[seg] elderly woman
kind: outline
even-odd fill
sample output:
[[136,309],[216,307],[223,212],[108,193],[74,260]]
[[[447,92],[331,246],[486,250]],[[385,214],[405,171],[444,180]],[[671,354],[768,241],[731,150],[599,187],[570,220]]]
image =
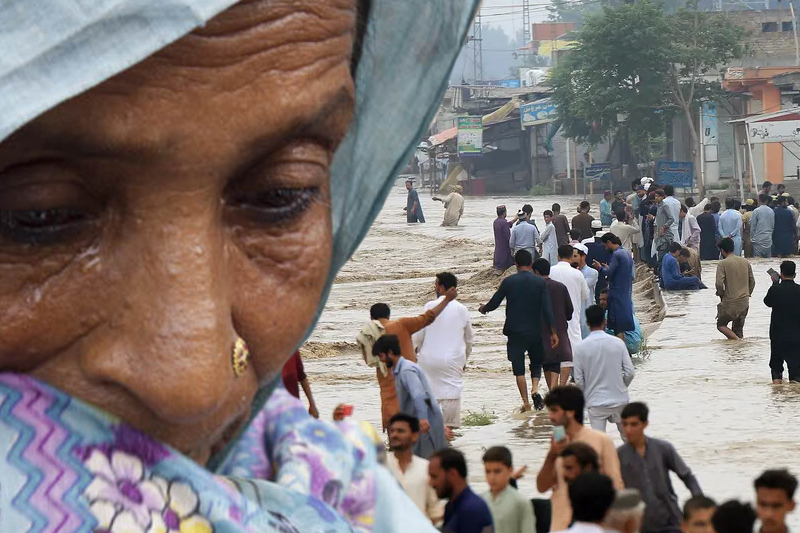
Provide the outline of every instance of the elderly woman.
[[475,8],[474,0],[162,0],[8,0],[0,9],[6,31],[0,33],[0,350],[0,532],[189,532],[426,531],[432,528],[375,458],[375,447],[354,425],[317,422],[279,385],[282,366],[313,327],[337,269],[352,254],[387,193],[407,151],[433,113]]
[[445,214],[441,226],[457,226],[463,213],[464,202],[463,191],[463,187],[459,185],[451,186],[451,192],[445,198],[434,197],[433,200],[442,202],[445,209]]

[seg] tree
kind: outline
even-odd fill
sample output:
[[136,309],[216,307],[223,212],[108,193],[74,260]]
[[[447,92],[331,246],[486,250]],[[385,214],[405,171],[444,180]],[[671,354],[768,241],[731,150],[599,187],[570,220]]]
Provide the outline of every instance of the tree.
[[670,14],[664,12],[662,5],[645,0],[636,3],[604,8],[601,13],[589,17],[578,34],[576,47],[553,69],[551,80],[554,88],[553,99],[557,105],[567,136],[583,142],[596,143],[617,131],[620,117],[624,116],[630,136],[635,139],[646,140],[663,134],[666,123],[678,113],[684,116],[690,128],[698,187],[702,195],[706,192],[700,171],[700,135],[696,118],[702,101],[718,101],[724,95],[716,73],[731,60],[742,57],[746,48],[742,41],[745,32],[718,13],[700,12],[695,4],[690,8],[682,8]]

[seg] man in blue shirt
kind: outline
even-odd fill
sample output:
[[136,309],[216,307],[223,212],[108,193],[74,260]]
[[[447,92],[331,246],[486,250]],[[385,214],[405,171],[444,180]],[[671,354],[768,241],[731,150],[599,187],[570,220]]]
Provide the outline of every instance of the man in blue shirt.
[[419,365],[402,357],[399,339],[396,335],[387,334],[380,337],[373,346],[372,354],[380,359],[393,372],[400,412],[418,417],[420,426],[420,437],[414,446],[414,454],[425,459],[429,458],[431,454],[447,445],[443,415],[426,377]]
[[435,491],[440,499],[449,499],[445,509],[443,533],[494,533],[494,528],[492,516],[488,506],[485,501],[471,490],[467,483],[467,466],[464,456],[460,451],[450,448],[445,448],[438,451],[431,456],[429,464],[429,484]]
[[680,267],[681,263],[685,263],[691,253],[686,249],[684,249],[680,243],[673,242],[670,247],[670,253],[665,256],[662,264],[661,279],[664,289],[668,291],[679,290],[697,290],[706,288],[704,284],[695,276],[685,276],[681,274]]

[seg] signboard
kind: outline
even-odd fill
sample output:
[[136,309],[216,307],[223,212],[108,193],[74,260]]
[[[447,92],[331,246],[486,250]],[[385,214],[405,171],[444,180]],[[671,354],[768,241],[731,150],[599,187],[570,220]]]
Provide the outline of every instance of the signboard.
[[556,106],[548,99],[522,104],[520,107],[521,124],[523,128],[530,126],[552,122],[556,120]]
[[483,146],[482,138],[483,128],[482,117],[468,117],[458,117],[457,138],[458,151],[459,155],[481,155]]
[[663,185],[670,184],[676,187],[688,188],[693,186],[694,170],[692,162],[661,161],[656,164],[656,180],[658,184]]
[[756,122],[748,124],[750,143],[755,144],[759,144],[775,142],[783,142],[800,141],[800,120],[786,120],[788,121],[762,122]]
[[522,82],[518,79],[510,79],[508,80],[503,80],[499,81],[499,86],[509,88],[520,88]]
[[585,168],[585,176],[587,181],[592,182],[611,179],[611,163],[594,163]]

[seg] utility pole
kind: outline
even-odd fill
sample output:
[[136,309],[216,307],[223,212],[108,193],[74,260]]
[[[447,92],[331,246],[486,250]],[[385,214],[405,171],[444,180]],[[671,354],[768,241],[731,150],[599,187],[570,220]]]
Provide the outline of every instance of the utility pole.
[[800,66],[800,41],[798,38],[797,21],[795,13],[793,6],[793,1],[791,0],[789,2],[790,11],[792,19],[792,28],[794,37],[795,45],[796,66]]
[[524,46],[528,46],[532,39],[531,29],[532,30],[530,18],[530,0],[522,0],[522,14],[523,34]]
[[482,24],[481,11],[479,9],[473,28],[473,49],[474,81],[476,84],[483,81],[483,69],[482,46]]

